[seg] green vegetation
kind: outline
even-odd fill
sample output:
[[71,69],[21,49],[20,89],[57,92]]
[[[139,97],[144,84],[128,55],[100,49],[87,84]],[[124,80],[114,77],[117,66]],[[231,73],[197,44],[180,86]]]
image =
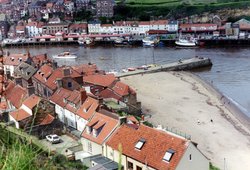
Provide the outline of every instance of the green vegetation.
[[210,170],[220,170],[220,169],[212,165],[211,161],[209,164],[209,166]]
[[87,167],[83,167],[82,163],[68,161],[66,157],[62,155],[51,155],[32,142],[32,137],[28,140],[24,137],[9,131],[4,127],[0,124],[0,132],[1,130],[0,137],[0,169],[5,170],[35,170],[42,169],[47,170],[45,169],[58,170],[56,169],[64,170],[68,169],[72,170],[81,169],[87,169]]
[[232,8],[230,9],[241,8],[245,8],[250,5],[250,0],[126,0],[125,3],[120,2],[115,8],[115,15],[114,20],[149,20],[153,18],[169,18],[176,19],[195,14],[200,14],[204,12],[213,12],[217,10]]

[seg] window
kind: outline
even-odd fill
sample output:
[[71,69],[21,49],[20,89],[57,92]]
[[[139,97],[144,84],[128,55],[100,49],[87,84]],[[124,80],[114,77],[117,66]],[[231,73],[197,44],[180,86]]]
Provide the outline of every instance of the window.
[[190,153],[189,158],[190,162],[192,159],[192,155]]
[[142,147],[146,141],[144,138],[142,138],[136,143],[135,147],[136,149],[141,150]]
[[168,149],[165,154],[163,158],[164,161],[170,162],[170,161],[172,157],[175,152],[174,150],[170,149]]
[[72,82],[68,82],[68,88],[72,88]]
[[88,152],[92,153],[92,146],[91,142],[88,142]]
[[133,163],[128,161],[128,170],[133,170]]
[[136,166],[136,170],[142,170],[142,168],[138,166]]

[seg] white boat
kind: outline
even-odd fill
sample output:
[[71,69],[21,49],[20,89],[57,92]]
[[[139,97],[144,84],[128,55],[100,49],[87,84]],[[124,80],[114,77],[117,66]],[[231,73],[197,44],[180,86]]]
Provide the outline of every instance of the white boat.
[[81,45],[85,45],[90,46],[88,45],[93,45],[94,43],[93,39],[92,39],[88,37],[87,37],[83,40],[78,40],[78,44]]
[[191,40],[186,39],[182,39],[180,38],[179,40],[175,41],[175,44],[179,46],[188,47],[194,47],[198,45],[196,40],[194,39],[189,39]]
[[54,55],[53,58],[64,59],[73,59],[77,58],[77,55],[73,54],[69,52],[64,52],[57,55]]
[[80,45],[84,45],[84,41],[82,40],[78,40],[78,44]]
[[146,37],[141,41],[143,42],[143,46],[149,47],[153,47],[157,45],[159,42],[158,40],[151,37]]

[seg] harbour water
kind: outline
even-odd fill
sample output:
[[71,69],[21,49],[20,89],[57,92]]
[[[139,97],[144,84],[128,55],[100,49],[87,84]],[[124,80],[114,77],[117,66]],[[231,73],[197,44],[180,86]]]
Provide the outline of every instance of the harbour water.
[[50,56],[66,51],[69,51],[75,53],[79,56],[77,59],[65,60],[57,60],[59,65],[75,65],[83,63],[96,63],[99,68],[107,71],[114,70],[120,71],[124,68],[141,66],[147,64],[164,64],[182,59],[190,58],[196,56],[208,57],[212,60],[213,64],[212,68],[193,72],[198,75],[203,79],[213,84],[221,92],[232,99],[245,109],[250,118],[250,47],[238,48],[240,47],[214,48],[178,48],[172,47],[150,48],[136,47],[138,48],[115,47],[101,47],[87,48],[76,46],[36,46],[21,48],[8,48],[3,50],[7,50],[11,53],[27,52],[27,48],[32,55],[46,53]]

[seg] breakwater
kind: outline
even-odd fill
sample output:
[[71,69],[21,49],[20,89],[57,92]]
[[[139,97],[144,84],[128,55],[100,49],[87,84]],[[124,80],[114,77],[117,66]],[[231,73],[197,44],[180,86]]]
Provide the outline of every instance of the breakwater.
[[128,71],[130,72],[122,73],[118,74],[117,77],[123,77],[140,74],[153,73],[163,71],[177,71],[190,70],[198,68],[207,67],[212,65],[212,63],[210,59],[208,58],[199,57],[195,57],[193,58],[182,60],[181,58],[179,61],[167,64],[162,64],[164,65],[157,66],[142,70]]

